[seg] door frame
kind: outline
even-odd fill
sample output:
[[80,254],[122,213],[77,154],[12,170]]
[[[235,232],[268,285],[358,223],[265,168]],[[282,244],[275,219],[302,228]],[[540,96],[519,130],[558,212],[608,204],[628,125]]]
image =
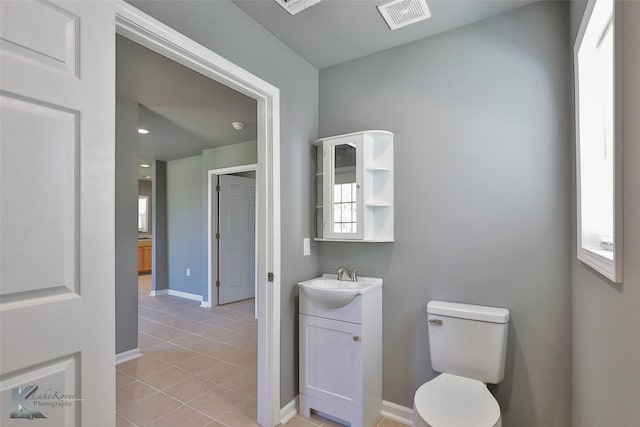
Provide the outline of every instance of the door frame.
[[[272,427],[280,422],[280,318],[281,288],[280,281],[281,265],[280,200],[280,100],[279,89],[238,66],[122,0],[112,0],[115,8],[115,33],[137,43],[256,100],[257,104],[257,165],[256,170],[258,215],[258,302],[259,306],[258,341],[257,422],[265,427]],[[273,283],[267,280],[267,272],[273,273]]]
[[[214,275],[217,271],[213,258],[214,251],[213,250],[215,230],[213,226],[218,217],[218,209],[217,198],[213,196],[215,195],[213,179],[221,175],[225,175],[244,172],[256,171],[256,190],[258,186],[257,163],[251,164],[228,167],[208,170],[207,181],[207,216],[208,220],[207,225],[208,252],[207,256],[208,280],[208,300],[202,302],[201,307],[213,307],[218,305],[218,294],[213,292]],[[260,222],[256,215],[257,228],[256,226],[256,239],[259,233]],[[259,208],[257,205],[258,200],[256,196],[256,213]],[[256,291],[256,304],[258,304],[258,296]],[[258,248],[258,244],[256,244],[256,249]]]

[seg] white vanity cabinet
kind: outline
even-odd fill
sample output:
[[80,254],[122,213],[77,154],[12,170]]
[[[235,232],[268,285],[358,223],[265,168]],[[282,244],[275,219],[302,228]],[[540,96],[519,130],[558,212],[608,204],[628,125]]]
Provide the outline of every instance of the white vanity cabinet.
[[351,427],[372,427],[381,414],[382,406],[382,285],[372,290],[356,297],[347,305],[337,308],[328,308],[321,306],[306,296],[304,292],[300,292],[299,336],[300,377],[300,414],[308,418],[313,410],[350,423]]
[[371,130],[323,138],[314,142],[317,147],[316,166],[316,210],[317,224],[316,240],[339,241],[390,242],[394,241],[393,133],[379,130]]

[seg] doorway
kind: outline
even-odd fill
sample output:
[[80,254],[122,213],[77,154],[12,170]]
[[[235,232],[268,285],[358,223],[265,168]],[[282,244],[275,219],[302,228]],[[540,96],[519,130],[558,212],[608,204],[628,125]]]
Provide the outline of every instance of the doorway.
[[260,314],[258,324],[257,422],[266,427],[280,423],[280,344],[279,339],[280,323],[280,245],[279,148],[280,126],[278,89],[172,29],[150,17],[134,7],[124,2],[115,2],[114,6],[116,13],[116,33],[256,100],[258,109],[256,174],[257,180],[258,254],[258,310]]
[[[257,164],[239,166],[208,170],[208,199],[208,300],[213,306],[231,303],[255,297],[255,315],[258,319],[258,279],[257,275],[258,245],[257,239],[259,226],[255,213],[257,206],[256,188],[257,182],[256,172]],[[248,268],[242,270],[243,265]]]

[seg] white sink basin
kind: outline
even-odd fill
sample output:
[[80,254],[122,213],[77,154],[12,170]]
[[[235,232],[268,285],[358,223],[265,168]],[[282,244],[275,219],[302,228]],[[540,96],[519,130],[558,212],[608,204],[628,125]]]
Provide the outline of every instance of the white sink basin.
[[345,281],[341,281],[337,280],[336,275],[325,274],[321,277],[301,282],[298,285],[308,298],[318,305],[328,308],[337,308],[342,307],[350,303],[357,295],[361,295],[381,286],[382,286],[382,280],[378,278],[359,277],[357,282]]

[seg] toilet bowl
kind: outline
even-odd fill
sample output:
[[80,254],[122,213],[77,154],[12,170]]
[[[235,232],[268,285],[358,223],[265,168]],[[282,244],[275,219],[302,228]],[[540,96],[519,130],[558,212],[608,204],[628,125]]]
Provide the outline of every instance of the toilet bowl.
[[448,374],[440,374],[439,376],[421,386],[415,393],[413,423],[413,427],[502,427],[499,405],[493,396],[481,381]]

